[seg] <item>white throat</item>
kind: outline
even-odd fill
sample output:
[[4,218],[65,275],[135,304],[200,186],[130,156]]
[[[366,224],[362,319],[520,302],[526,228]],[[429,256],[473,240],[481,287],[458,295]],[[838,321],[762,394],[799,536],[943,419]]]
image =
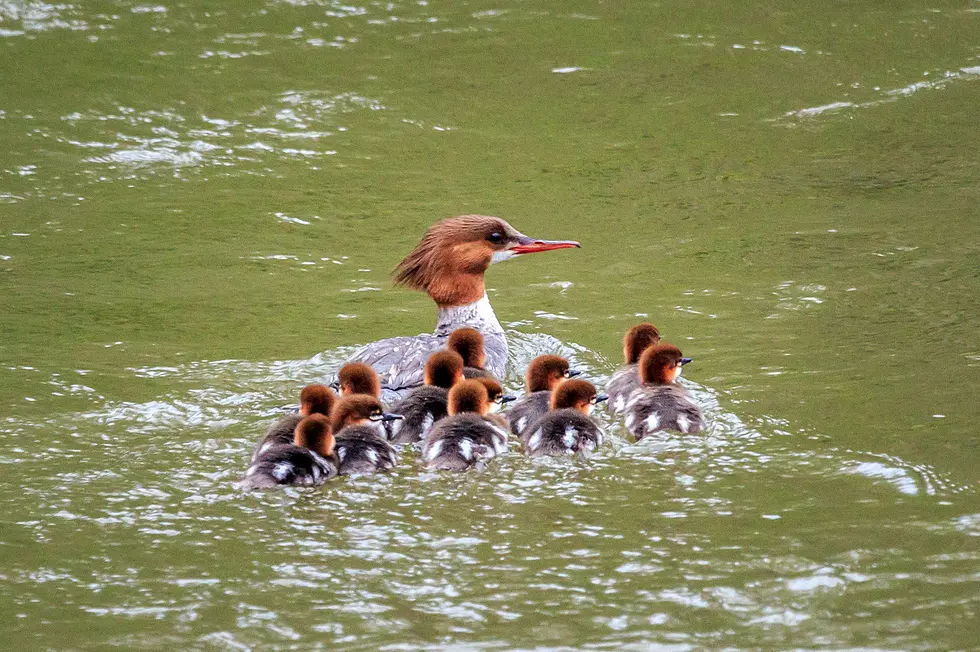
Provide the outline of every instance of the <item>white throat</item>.
[[464,326],[474,328],[484,334],[498,334],[503,335],[504,332],[490,304],[488,297],[485,293],[482,298],[475,302],[461,306],[445,307],[440,307],[438,313],[438,323],[436,329],[436,335],[444,336],[456,329]]

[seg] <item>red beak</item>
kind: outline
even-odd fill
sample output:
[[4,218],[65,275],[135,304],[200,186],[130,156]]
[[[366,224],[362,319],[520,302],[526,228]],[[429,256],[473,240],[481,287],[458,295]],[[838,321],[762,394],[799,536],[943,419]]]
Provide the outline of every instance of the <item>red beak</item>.
[[518,241],[521,243],[509,249],[515,254],[524,254],[541,252],[559,249],[572,248],[581,248],[580,242],[562,240],[554,241],[542,240],[538,240],[525,237]]

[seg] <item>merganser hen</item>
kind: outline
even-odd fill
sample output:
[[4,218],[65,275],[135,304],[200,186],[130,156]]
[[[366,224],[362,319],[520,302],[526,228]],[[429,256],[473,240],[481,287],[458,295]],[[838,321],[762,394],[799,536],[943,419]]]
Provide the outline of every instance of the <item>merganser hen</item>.
[[490,401],[485,386],[478,380],[463,380],[449,391],[449,416],[435,424],[424,441],[422,452],[422,459],[427,469],[461,471],[482,463],[505,452],[507,448],[508,433],[485,418],[489,411]]
[[351,362],[344,365],[338,373],[337,383],[342,397],[352,394],[366,394],[380,399],[381,391],[380,379],[374,369],[368,365],[358,362]]
[[422,384],[424,363],[433,351],[443,348],[450,333],[463,326],[474,328],[483,335],[487,370],[499,378],[504,376],[507,359],[507,345],[504,332],[487,298],[484,275],[491,264],[526,254],[580,246],[579,242],[539,240],[523,235],[501,218],[476,215],[464,215],[443,220],[431,226],[418,245],[395,269],[395,284],[426,292],[438,305],[438,322],[434,334],[391,338],[369,344],[353,354],[352,360],[368,363],[380,374],[383,388],[400,392]]
[[508,418],[512,432],[520,437],[528,427],[548,412],[552,392],[563,380],[580,375],[579,371],[570,369],[569,363],[565,358],[555,355],[542,355],[532,360],[526,372],[526,394],[517,400],[508,413]]
[[683,433],[698,433],[701,429],[702,421],[700,409],[692,400],[685,389],[675,382],[681,374],[681,368],[692,360],[683,356],[679,348],[669,344],[660,344],[649,348],[641,355],[638,365],[642,385],[632,393],[626,403],[625,416],[625,427],[639,440],[658,431],[673,430]]
[[574,379],[560,383],[552,393],[551,402],[551,411],[527,429],[522,439],[526,454],[533,457],[547,455],[578,454],[583,458],[603,444],[603,433],[598,424],[591,416],[596,404],[608,398],[608,396],[598,394],[594,385],[586,381]]
[[253,462],[262,451],[273,445],[280,444],[288,444],[293,442],[295,429],[302,419],[313,414],[320,414],[329,417],[337,399],[333,391],[324,385],[318,384],[311,384],[302,389],[300,395],[300,407],[298,413],[289,414],[281,418],[269,427],[253,452],[252,458]]
[[660,333],[656,326],[645,322],[636,325],[629,329],[623,339],[624,366],[620,367],[612,376],[606,387],[609,398],[607,408],[610,413],[617,414],[625,410],[626,403],[630,395],[641,383],[637,369],[637,364],[641,355],[648,347],[657,345],[660,341]]
[[401,421],[392,424],[391,440],[396,443],[413,443],[424,439],[434,423],[449,415],[448,408],[449,390],[456,384],[463,380],[463,358],[453,351],[437,351],[429,356],[424,369],[424,385],[413,389],[402,399],[392,406],[392,410],[404,417]]
[[397,464],[397,452],[387,439],[384,422],[401,419],[401,415],[384,412],[380,402],[374,397],[364,394],[353,394],[341,398],[334,410],[333,421],[336,442],[335,451],[340,475],[370,474],[391,469]]
[[281,443],[270,445],[259,454],[241,480],[241,486],[248,489],[266,489],[284,485],[315,486],[339,474],[333,456],[335,442],[328,417],[322,414],[313,414],[302,419],[295,428],[293,443]]
[[454,330],[449,336],[447,343],[447,349],[454,351],[464,359],[464,378],[473,379],[484,377],[492,377],[494,375],[484,369],[486,362],[486,355],[484,351],[484,338],[476,329],[465,327]]

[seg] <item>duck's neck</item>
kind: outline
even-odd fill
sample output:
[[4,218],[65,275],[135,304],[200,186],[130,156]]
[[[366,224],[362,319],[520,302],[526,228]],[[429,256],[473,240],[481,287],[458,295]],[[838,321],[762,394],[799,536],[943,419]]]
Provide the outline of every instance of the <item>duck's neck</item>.
[[471,327],[485,334],[498,334],[503,335],[504,332],[490,304],[488,297],[485,293],[480,299],[472,303],[458,306],[439,306],[438,321],[435,334],[439,336],[447,336],[453,331],[461,327]]

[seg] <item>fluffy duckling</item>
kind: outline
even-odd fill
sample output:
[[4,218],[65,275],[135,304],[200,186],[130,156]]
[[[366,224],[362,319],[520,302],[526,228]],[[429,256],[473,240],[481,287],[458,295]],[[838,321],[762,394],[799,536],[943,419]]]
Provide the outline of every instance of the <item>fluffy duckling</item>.
[[626,403],[625,416],[625,426],[638,440],[661,430],[674,430],[683,433],[698,433],[701,429],[702,421],[700,409],[692,400],[685,389],[675,382],[681,374],[681,368],[692,360],[684,357],[679,349],[671,344],[660,344],[646,350],[641,356],[639,362],[639,372],[642,385],[632,393]]
[[565,379],[577,376],[581,372],[569,369],[569,363],[565,358],[555,355],[540,355],[531,362],[526,372],[526,394],[515,402],[508,414],[511,431],[520,437],[528,427],[548,412],[552,391]]
[[253,462],[265,450],[275,444],[288,444],[293,442],[295,429],[302,419],[313,414],[320,414],[329,417],[336,402],[336,396],[332,390],[326,386],[319,384],[310,384],[301,390],[299,412],[284,416],[268,428],[266,432],[255,448],[252,457]]
[[637,367],[638,361],[641,355],[648,347],[657,345],[660,341],[660,333],[656,326],[645,322],[636,325],[629,329],[623,339],[624,365],[615,372],[606,386],[608,397],[607,410],[614,415],[624,411],[630,394],[641,384]]
[[313,414],[302,419],[295,427],[293,443],[280,443],[272,444],[260,453],[242,478],[241,485],[249,489],[268,489],[283,485],[316,486],[339,473],[333,457],[335,443],[329,418],[322,414]]
[[475,379],[483,377],[494,377],[491,373],[485,370],[486,358],[483,335],[477,329],[466,327],[454,329],[447,341],[447,349],[457,353],[464,359],[464,379]]
[[463,379],[464,359],[455,351],[438,351],[429,356],[425,366],[424,375],[425,385],[411,390],[404,398],[393,405],[392,410],[405,418],[393,424],[391,438],[394,443],[413,443],[424,439],[434,424],[448,415],[448,398],[450,389]]
[[509,432],[510,428],[509,423],[505,415],[499,413],[503,405],[516,400],[516,396],[504,395],[503,388],[500,382],[490,375],[474,379],[482,383],[487,390],[490,403],[489,414],[485,417],[490,420],[496,425]]
[[335,451],[340,475],[370,474],[391,469],[397,462],[397,452],[387,440],[385,422],[402,419],[401,415],[384,412],[379,401],[373,397],[365,394],[352,394],[342,398],[334,409],[333,424],[336,441]]
[[449,416],[435,424],[424,441],[422,451],[422,459],[426,469],[462,471],[506,452],[508,433],[487,419],[491,403],[485,385],[477,380],[463,380],[449,391]]
[[584,380],[569,380],[559,384],[552,394],[550,406],[552,410],[525,431],[522,441],[529,456],[558,455],[573,453],[585,457],[603,443],[603,433],[596,422],[591,416],[596,404],[607,399],[606,395],[598,395],[594,385]]
[[351,362],[346,364],[339,370],[337,381],[341,396],[346,396],[352,394],[364,394],[379,398],[381,394],[381,385],[378,375],[373,368],[366,364],[359,362]]

